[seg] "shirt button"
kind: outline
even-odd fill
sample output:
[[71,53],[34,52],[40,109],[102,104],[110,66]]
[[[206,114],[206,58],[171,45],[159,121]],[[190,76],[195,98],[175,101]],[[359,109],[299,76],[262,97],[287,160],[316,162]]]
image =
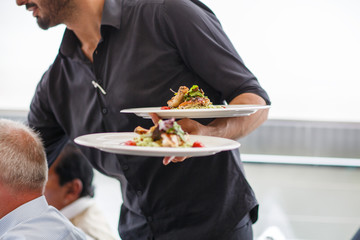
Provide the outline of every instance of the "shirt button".
[[102,108],[102,112],[105,116],[108,112],[108,109],[106,108]]
[[123,171],[124,169],[125,171],[129,169],[129,166],[128,165],[124,165],[123,167]]
[[153,220],[154,219],[150,216],[148,217],[147,218],[148,222],[152,222]]
[[140,191],[137,191],[137,195],[140,196],[142,195],[142,191],[138,190]]
[[99,54],[98,53],[97,49],[95,52],[95,55]]

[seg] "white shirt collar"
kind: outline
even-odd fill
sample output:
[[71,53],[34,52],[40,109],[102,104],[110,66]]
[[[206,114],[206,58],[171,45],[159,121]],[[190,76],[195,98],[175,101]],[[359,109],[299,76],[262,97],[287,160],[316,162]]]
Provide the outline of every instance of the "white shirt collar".
[[33,218],[39,216],[48,209],[48,204],[44,196],[43,195],[26,203],[20,206],[9,213],[2,218],[0,220],[0,237],[4,234],[10,229],[21,223]]
[[95,204],[95,202],[93,198],[89,197],[81,197],[72,203],[61,209],[60,211],[63,215],[69,219],[73,218],[74,217],[82,212],[90,206],[94,204]]

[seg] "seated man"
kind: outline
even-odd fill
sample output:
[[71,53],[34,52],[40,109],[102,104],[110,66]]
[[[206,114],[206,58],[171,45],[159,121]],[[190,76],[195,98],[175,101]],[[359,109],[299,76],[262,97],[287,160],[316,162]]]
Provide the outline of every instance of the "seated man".
[[85,235],[81,230],[77,228],[55,208],[48,205],[47,201],[43,195],[48,173],[47,163],[42,143],[38,135],[29,128],[20,123],[9,120],[0,119],[0,240],[24,239],[31,240],[48,239],[81,240],[86,239]]
[[76,146],[72,144],[66,145],[61,153],[49,169],[48,180],[45,190],[45,195],[49,204],[60,210],[62,214],[68,218],[73,224],[81,229],[90,237],[97,240],[113,240],[118,239],[111,230],[105,218],[102,213],[97,207],[94,200],[92,198],[94,195],[94,189],[92,185],[93,175],[94,177],[93,169],[87,160]]

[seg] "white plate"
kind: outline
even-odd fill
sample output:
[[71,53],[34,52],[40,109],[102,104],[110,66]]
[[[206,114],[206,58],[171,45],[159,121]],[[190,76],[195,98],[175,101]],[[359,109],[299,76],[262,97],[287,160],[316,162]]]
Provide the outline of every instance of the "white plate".
[[221,151],[225,151],[235,149],[240,147],[240,143],[236,141],[228,139],[216,137],[194,135],[190,135],[190,142],[199,141],[206,147],[182,148],[160,147],[153,147],[131,146],[124,145],[125,142],[134,138],[138,134],[131,132],[112,132],[108,133],[99,133],[84,135],[76,138],[75,142],[80,145],[96,148],[103,151],[113,153],[120,154],[144,156],[155,156],[159,157],[172,156],[201,156],[212,155]]
[[270,108],[269,104],[265,106],[263,105],[215,105],[221,108],[197,109],[174,109],[162,110],[161,107],[132,108],[128,109],[124,109],[119,112],[124,113],[133,113],[140,117],[146,118],[150,118],[149,113],[155,113],[161,118],[215,118],[230,117],[247,116],[252,114],[256,112],[257,110]]

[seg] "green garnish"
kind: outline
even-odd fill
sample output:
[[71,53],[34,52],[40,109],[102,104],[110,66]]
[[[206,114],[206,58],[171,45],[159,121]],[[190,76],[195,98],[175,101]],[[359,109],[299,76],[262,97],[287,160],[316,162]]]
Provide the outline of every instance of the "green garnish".
[[191,98],[198,97],[205,97],[204,94],[204,92],[197,86],[199,85],[193,85],[185,95],[184,97],[186,101],[190,100]]
[[168,129],[167,133],[172,133],[176,134],[185,142],[186,142],[185,133],[181,127],[177,122],[174,122],[173,125],[173,127],[169,129]]
[[163,131],[169,134],[175,134],[179,136],[185,143],[186,141],[185,134],[186,136],[186,134],[181,127],[175,120],[173,117],[172,119],[166,120],[159,120],[158,124],[160,132],[161,131]]

